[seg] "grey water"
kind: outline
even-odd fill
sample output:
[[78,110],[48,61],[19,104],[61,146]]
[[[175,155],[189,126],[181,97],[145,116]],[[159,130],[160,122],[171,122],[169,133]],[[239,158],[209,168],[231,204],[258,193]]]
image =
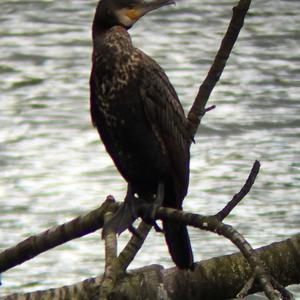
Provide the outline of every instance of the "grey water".
[[[108,194],[113,194],[117,200],[123,200],[127,185],[118,173],[100,141],[96,130],[92,127],[89,114],[89,75],[91,64],[91,26],[96,0],[0,0],[0,241],[0,251],[14,245],[27,237],[86,213],[100,205]],[[255,248],[284,239],[300,231],[300,1],[254,0],[239,39],[234,48],[225,70],[208,103],[217,107],[205,116],[191,151],[191,176],[189,193],[184,203],[185,210],[207,215],[217,213],[242,186],[255,159],[261,160],[261,171],[251,192],[227,219],[227,223],[234,225]],[[186,111],[188,111],[200,84],[205,77],[229,22],[235,1],[221,0],[178,0],[176,6],[166,7],[143,18],[130,31],[135,45],[157,60],[166,71],[177,91]],[[56,248],[2,274],[1,295],[60,286],[73,283],[103,273],[103,244],[100,233],[96,232]],[[213,234],[190,229],[190,233],[196,261],[237,251],[228,240]],[[173,266],[162,235],[152,232],[131,266],[132,268],[158,263],[168,267]],[[125,232],[120,238],[120,250],[130,236]],[[295,286],[290,288],[300,300],[300,288]],[[250,298],[260,299],[259,295]]]

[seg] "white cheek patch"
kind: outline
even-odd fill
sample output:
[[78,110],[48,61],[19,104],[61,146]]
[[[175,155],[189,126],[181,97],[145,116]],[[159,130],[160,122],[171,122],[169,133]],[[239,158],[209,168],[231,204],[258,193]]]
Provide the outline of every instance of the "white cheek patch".
[[119,22],[123,25],[127,27],[128,27],[134,24],[135,22],[135,20],[130,19],[127,15],[128,10],[127,8],[123,8],[121,9],[117,11],[116,10],[116,15],[118,19]]

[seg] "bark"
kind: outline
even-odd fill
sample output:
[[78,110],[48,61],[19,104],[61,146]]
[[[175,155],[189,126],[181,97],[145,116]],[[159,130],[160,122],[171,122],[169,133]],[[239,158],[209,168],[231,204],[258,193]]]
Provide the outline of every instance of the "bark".
[[[188,271],[181,271],[176,268],[165,269],[158,265],[153,265],[148,267],[137,269],[119,279],[113,291],[108,297],[108,299],[148,300],[165,299],[185,299],[202,300],[211,299],[216,300],[234,298],[252,276],[252,272],[248,264],[241,253],[234,254],[218,257],[203,261],[197,264],[194,272]],[[283,241],[274,243],[256,250],[266,267],[268,272],[281,284],[285,286],[298,283],[300,282],[300,233],[291,238]],[[0,300],[41,299],[55,299],[53,300],[70,299],[91,300],[98,299],[101,287],[101,277],[89,279],[74,285],[45,291],[41,291],[25,294],[17,294],[0,298]],[[255,283],[249,293],[260,291],[260,286]]]
[[26,261],[46,251],[73,239],[81,237],[102,227],[105,213],[109,211],[116,211],[118,204],[108,197],[104,203],[99,208],[92,211],[86,215],[79,217],[61,225],[54,227],[39,234],[30,237],[16,245],[0,253],[0,273],[1,273]]

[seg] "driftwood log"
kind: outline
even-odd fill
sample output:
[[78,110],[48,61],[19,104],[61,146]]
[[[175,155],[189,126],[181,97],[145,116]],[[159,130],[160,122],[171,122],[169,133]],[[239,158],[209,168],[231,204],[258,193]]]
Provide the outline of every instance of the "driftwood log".
[[[143,299],[187,299],[185,300],[193,299],[212,300],[234,298],[236,294],[240,291],[249,277],[251,277],[251,271],[247,262],[239,252],[231,255],[222,256],[202,261],[197,264],[194,272],[178,271],[178,268],[165,269],[159,265],[153,265],[131,271],[129,275],[120,280],[114,289],[114,294],[111,299],[129,299],[134,300]],[[289,239],[266,246],[256,250],[266,266],[268,271],[279,282],[284,286],[300,282],[300,233]],[[2,300],[14,300],[29,299],[36,300],[71,299],[90,300],[99,299],[99,295],[101,288],[102,277],[95,277],[76,284],[55,289],[48,290],[19,295],[13,295],[0,298]],[[249,292],[252,293],[262,290],[256,283]]]

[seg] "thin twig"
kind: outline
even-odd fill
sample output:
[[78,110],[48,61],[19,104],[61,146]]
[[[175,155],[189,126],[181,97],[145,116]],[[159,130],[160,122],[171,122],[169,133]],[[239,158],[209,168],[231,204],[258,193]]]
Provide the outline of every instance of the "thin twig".
[[274,278],[270,279],[272,280],[272,285],[281,293],[282,297],[283,300],[295,300],[295,299],[292,293],[291,293],[282,285]]
[[119,253],[118,259],[120,263],[120,265],[123,271],[125,271],[136,255],[142,246],[146,238],[152,227],[152,225],[150,225],[142,221],[139,226],[137,230],[137,234],[133,234],[131,238],[120,254]]
[[213,63],[205,79],[201,85],[195,100],[188,114],[188,118],[190,125],[191,136],[194,136],[197,130],[202,118],[206,112],[205,109],[206,104],[212,91],[219,80],[222,73],[224,69],[233,47],[236,41],[240,31],[243,26],[245,17],[250,6],[251,0],[240,0],[237,6],[233,8],[233,14],[229,26],[220,46]]
[[246,283],[240,291],[236,296],[236,298],[243,298],[249,294],[249,292],[253,286],[255,280],[255,276],[253,274],[251,277]]
[[206,108],[205,107],[204,113],[206,113],[216,108],[216,105],[211,105],[213,106],[210,106]]
[[252,187],[259,172],[260,168],[260,162],[256,160],[254,163],[250,173],[244,185],[240,191],[236,194],[235,194],[230,202],[219,212],[215,215],[217,219],[221,221],[225,219],[230,213],[238,204],[249,192]]

